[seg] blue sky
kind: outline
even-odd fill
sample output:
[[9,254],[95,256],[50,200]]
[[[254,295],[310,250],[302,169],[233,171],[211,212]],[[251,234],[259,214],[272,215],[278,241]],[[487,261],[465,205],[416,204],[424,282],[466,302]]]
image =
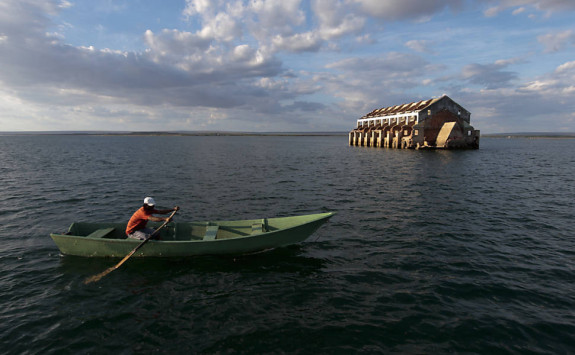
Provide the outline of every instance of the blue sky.
[[348,131],[354,127],[356,119],[377,108],[447,95],[472,112],[472,125],[484,133],[519,132],[575,132],[575,0],[287,0],[89,1],[3,0],[0,9],[0,131],[99,130],[124,131],[172,130],[269,131]]

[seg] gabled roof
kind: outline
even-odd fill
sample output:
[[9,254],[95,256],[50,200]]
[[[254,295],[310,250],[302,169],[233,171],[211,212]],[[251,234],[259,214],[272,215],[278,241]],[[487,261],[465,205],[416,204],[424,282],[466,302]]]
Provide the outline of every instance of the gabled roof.
[[423,110],[430,105],[435,102],[446,96],[439,98],[426,100],[400,105],[386,107],[374,110],[361,118],[372,118],[393,115],[403,114],[411,112],[417,112]]

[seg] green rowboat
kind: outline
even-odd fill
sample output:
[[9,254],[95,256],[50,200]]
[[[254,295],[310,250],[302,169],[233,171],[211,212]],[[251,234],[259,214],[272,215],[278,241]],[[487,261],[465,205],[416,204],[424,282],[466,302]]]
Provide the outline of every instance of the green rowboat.
[[[160,231],[160,240],[151,240],[135,253],[133,257],[181,257],[201,255],[240,254],[256,252],[302,242],[312,234],[335,213],[326,213],[278,218],[269,218],[253,220],[178,223],[170,223]],[[124,257],[143,241],[126,238],[125,231],[126,223],[85,223],[79,222],[71,225],[67,233],[63,234],[52,233],[50,235],[60,250],[62,254],[89,257]],[[149,227],[158,227],[156,223],[149,223]]]

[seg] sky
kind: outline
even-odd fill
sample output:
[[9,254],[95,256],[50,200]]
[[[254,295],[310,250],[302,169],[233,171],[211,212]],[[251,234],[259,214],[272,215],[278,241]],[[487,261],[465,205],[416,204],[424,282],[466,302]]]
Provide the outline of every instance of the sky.
[[1,0],[0,5],[0,131],[222,131],[261,132],[347,132],[355,127],[357,119],[375,109],[448,95],[471,113],[471,124],[483,133],[535,132],[575,132],[575,0],[169,0],[80,0]]

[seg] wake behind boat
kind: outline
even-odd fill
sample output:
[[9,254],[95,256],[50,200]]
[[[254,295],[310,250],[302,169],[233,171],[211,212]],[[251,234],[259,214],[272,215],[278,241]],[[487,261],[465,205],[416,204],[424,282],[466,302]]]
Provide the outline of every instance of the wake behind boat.
[[[132,256],[136,257],[180,257],[202,255],[242,254],[280,247],[302,242],[315,232],[321,225],[329,220],[335,212],[297,216],[251,220],[198,222],[182,223],[171,223],[158,233],[161,240],[151,240]],[[89,257],[123,257],[130,253],[142,241],[125,237],[126,223],[92,223],[76,222],[71,225],[67,233],[63,234],[52,233],[50,235],[60,250],[62,254]]]

